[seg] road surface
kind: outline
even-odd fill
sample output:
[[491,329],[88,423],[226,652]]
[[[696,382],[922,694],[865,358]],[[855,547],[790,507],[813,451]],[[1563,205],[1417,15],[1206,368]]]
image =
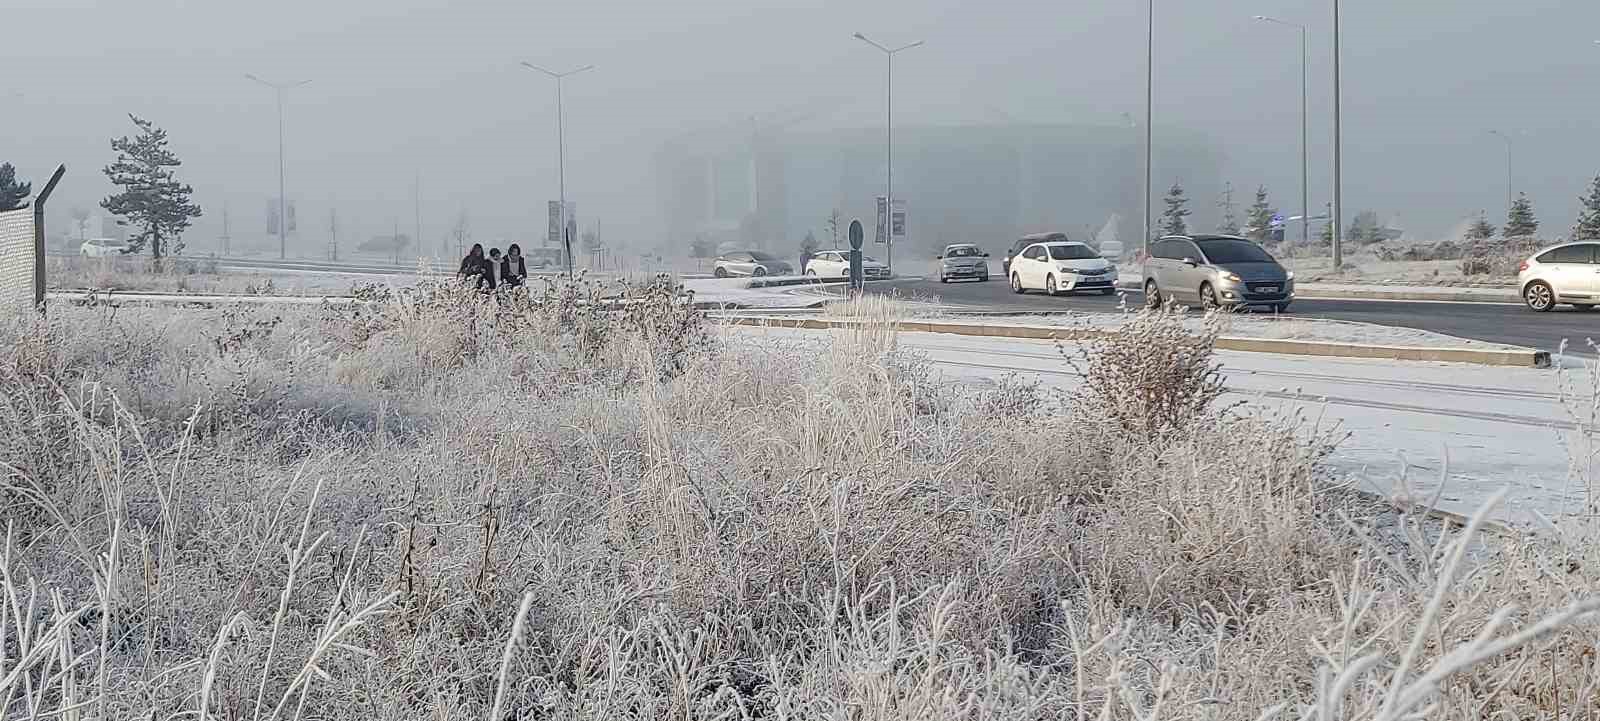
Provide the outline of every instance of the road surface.
[[[1595,356],[1587,341],[1592,337],[1600,343],[1600,313],[1579,311],[1565,307],[1546,314],[1534,313],[1520,304],[1359,300],[1296,300],[1290,312],[1296,316],[1359,322],[1419,329],[1459,337],[1557,352],[1566,340],[1569,355]],[[869,285],[868,292],[900,295],[912,299],[937,299],[944,304],[972,309],[1018,311],[1068,310],[1117,312],[1121,297],[1095,294],[1049,297],[1036,293],[1013,295],[1007,283],[997,277],[987,282],[970,281],[941,284],[935,279],[910,278]],[[1127,301],[1131,306],[1144,302],[1141,291],[1128,291]]]

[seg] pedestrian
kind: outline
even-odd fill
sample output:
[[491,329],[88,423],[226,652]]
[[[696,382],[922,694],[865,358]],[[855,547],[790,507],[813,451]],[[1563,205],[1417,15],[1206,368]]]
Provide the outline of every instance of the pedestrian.
[[501,259],[501,252],[498,248],[494,248],[489,251],[488,259],[484,266],[484,273],[478,288],[493,291],[498,287],[500,281]]
[[458,272],[458,279],[464,282],[473,282],[481,287],[481,278],[485,262],[484,255],[484,250],[481,244],[473,244],[467,255],[463,257]]
[[505,284],[510,287],[519,287],[525,284],[527,276],[526,264],[518,243],[512,243],[509,247],[506,255],[501,264],[501,271],[500,276]]

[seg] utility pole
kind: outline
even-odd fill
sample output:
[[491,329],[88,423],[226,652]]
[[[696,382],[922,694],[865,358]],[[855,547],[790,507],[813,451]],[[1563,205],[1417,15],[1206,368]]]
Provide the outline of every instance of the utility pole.
[[330,233],[330,260],[338,262],[338,253],[337,234],[338,230],[337,213],[336,208],[330,208],[330,215],[329,229]]
[[414,185],[414,202],[415,224],[415,238],[413,242],[418,245],[418,253],[422,253],[422,229],[421,212],[420,189],[420,172],[415,176]]
[[1147,17],[1146,107],[1144,148],[1145,156],[1143,200],[1143,231],[1142,248],[1147,256],[1152,238],[1152,192],[1153,180],[1152,176],[1153,152],[1153,51],[1154,29],[1154,0],[1148,0]]
[[223,232],[221,238],[223,249],[223,254],[225,257],[231,255],[231,239],[229,227],[229,210],[228,205],[225,201],[223,212],[222,222],[223,226]]
[[564,126],[564,114],[562,86],[565,78],[593,69],[592,64],[565,72],[555,72],[523,61],[523,66],[542,73],[556,80],[557,117],[558,123],[558,154],[559,218],[569,279],[573,276],[572,233],[568,231],[566,213],[564,161],[565,157]]

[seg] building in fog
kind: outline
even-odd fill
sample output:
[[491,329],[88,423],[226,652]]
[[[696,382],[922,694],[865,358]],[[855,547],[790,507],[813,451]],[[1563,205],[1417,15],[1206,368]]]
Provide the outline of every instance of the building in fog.
[[[1122,242],[1136,244],[1142,221],[1142,132],[1139,128],[1079,125],[982,125],[949,127],[915,126],[895,128],[894,196],[907,202],[909,251],[922,252],[953,242],[975,242],[997,249],[1027,232],[1062,231],[1077,239],[1092,239],[1113,214],[1121,215]],[[809,230],[826,246],[831,244],[826,219],[837,208],[845,219],[861,218],[871,243],[876,217],[876,197],[884,193],[886,162],[883,129],[782,132],[755,130],[737,138],[719,132],[685,136],[663,146],[654,158],[661,216],[670,244],[686,249],[696,237],[783,252],[795,248]],[[1219,176],[1223,158],[1210,141],[1196,134],[1161,127],[1157,128],[1154,212],[1160,216],[1163,196],[1174,180],[1181,180],[1190,199],[1191,225],[1209,228],[1222,183]]]

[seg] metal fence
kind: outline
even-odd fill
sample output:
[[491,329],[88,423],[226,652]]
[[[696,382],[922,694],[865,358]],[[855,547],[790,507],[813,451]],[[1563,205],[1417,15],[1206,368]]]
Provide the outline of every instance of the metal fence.
[[9,311],[32,308],[35,302],[35,240],[34,211],[31,207],[16,210],[0,212],[0,306]]

